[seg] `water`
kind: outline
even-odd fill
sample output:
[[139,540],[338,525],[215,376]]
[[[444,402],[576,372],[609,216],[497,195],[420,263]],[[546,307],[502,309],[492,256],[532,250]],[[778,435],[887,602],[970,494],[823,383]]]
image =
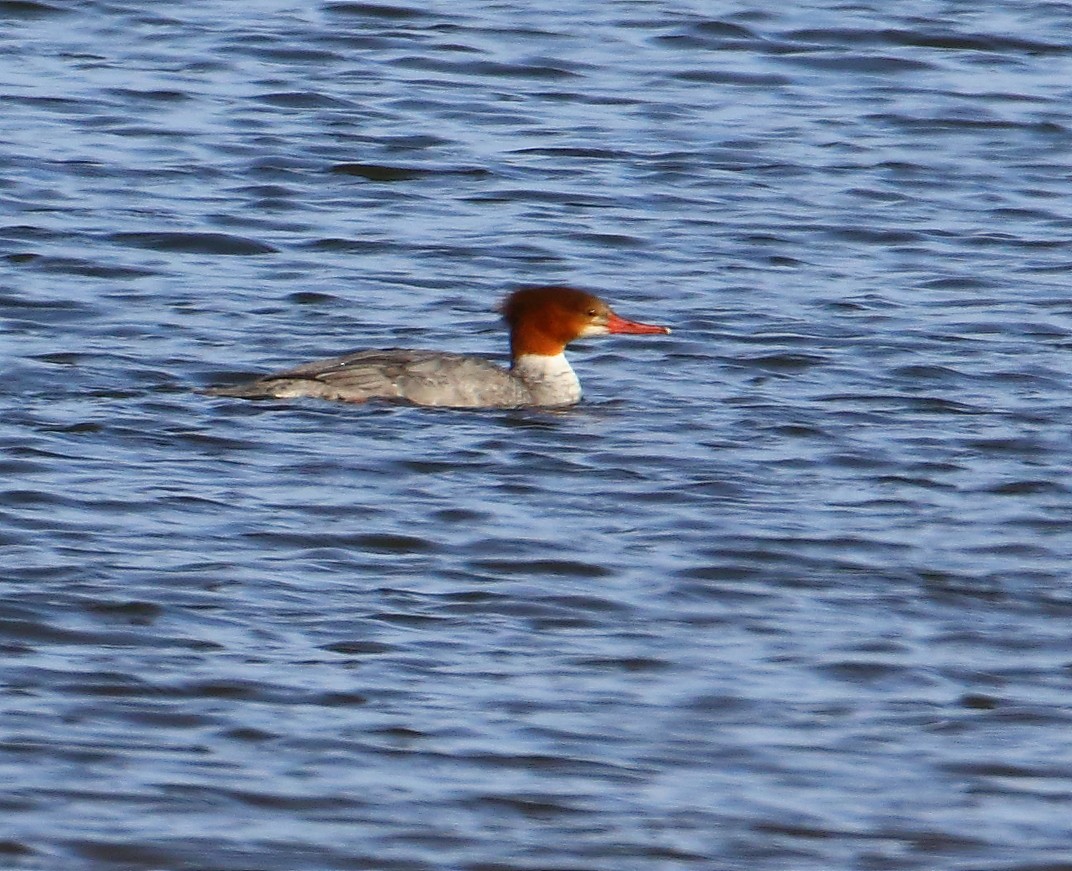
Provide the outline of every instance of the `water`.
[[[958,869],[1015,871],[1072,869],[1072,592],[1072,441],[1069,156],[1072,143],[1072,8],[1053,3],[754,4],[692,2],[359,4],[70,2],[0,2],[3,116],[0,121],[0,312],[3,341],[0,646],[0,865],[15,869],[571,869]],[[624,316],[672,324],[674,335],[589,341],[572,351],[587,399],[570,412],[475,412],[212,400],[192,389],[364,346],[442,347],[493,355],[505,349],[493,304],[514,285],[566,281],[603,292]]]

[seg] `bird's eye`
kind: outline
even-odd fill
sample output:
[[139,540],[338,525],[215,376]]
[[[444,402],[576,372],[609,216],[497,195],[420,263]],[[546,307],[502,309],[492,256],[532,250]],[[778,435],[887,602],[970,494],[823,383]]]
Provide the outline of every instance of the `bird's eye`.
[[595,318],[598,314],[598,312],[596,309],[592,308],[587,311],[587,316]]

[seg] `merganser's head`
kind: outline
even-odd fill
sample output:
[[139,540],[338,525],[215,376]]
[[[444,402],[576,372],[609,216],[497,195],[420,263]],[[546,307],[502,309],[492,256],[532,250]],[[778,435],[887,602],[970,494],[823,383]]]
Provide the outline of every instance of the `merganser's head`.
[[529,354],[556,356],[562,353],[566,345],[579,338],[612,334],[670,334],[670,329],[664,326],[652,325],[623,319],[598,297],[577,289],[563,286],[541,286],[520,288],[504,300],[500,308],[511,330],[511,351],[514,359]]

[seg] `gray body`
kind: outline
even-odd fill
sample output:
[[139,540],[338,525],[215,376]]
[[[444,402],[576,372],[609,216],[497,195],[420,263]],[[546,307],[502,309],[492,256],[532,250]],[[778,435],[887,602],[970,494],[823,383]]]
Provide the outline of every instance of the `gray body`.
[[362,402],[376,398],[400,400],[419,405],[462,408],[487,407],[555,406],[572,404],[580,399],[580,388],[575,375],[563,356],[536,358],[527,356],[520,358],[512,371],[480,358],[435,351],[389,349],[359,351],[333,358],[310,363],[231,387],[215,387],[204,391],[212,395],[253,399],[312,397],[337,401]]

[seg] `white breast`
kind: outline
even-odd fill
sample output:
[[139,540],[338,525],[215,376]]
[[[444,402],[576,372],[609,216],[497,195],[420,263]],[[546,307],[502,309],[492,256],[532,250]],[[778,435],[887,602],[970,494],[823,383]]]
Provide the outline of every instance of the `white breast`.
[[580,383],[574,371],[563,354],[552,356],[529,354],[517,357],[510,371],[527,385],[540,405],[565,405],[577,403],[582,395]]

